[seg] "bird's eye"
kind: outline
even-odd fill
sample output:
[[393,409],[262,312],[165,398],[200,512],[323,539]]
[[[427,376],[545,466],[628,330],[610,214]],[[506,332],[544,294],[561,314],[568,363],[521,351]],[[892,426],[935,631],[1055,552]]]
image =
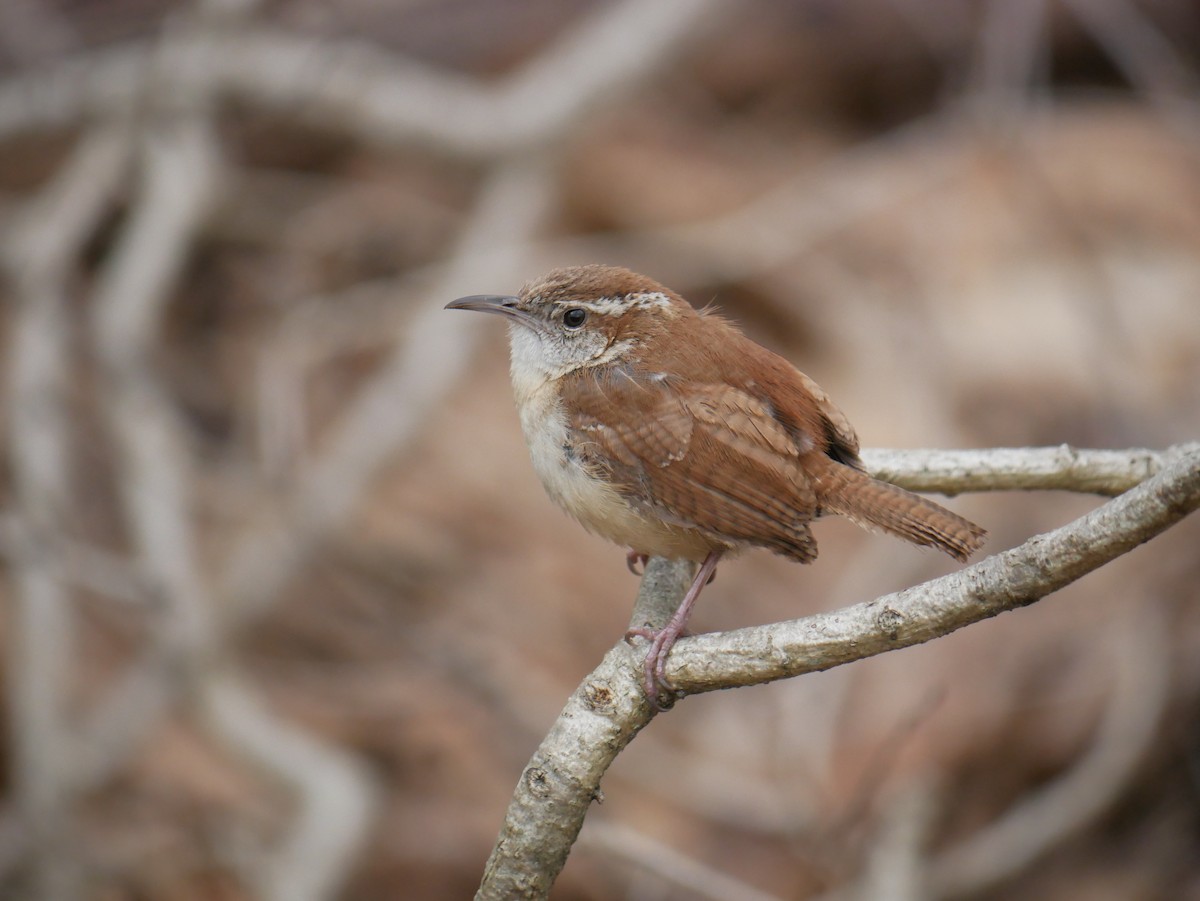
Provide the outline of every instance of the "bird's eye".
[[563,314],[563,325],[569,329],[578,329],[583,325],[587,317],[587,311],[581,308],[570,308]]

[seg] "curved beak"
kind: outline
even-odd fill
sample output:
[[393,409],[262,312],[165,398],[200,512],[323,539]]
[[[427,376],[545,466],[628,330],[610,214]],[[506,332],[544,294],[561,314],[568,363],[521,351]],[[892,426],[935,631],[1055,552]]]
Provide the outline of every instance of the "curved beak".
[[444,309],[456,309],[471,310],[504,315],[519,319],[527,319],[527,313],[518,306],[518,297],[509,295],[473,295],[456,299],[446,305]]

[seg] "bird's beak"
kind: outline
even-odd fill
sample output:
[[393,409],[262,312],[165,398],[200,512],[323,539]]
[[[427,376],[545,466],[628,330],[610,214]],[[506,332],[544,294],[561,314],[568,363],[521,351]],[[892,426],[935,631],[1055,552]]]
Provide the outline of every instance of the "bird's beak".
[[456,309],[471,310],[504,315],[522,321],[528,320],[528,314],[518,306],[518,297],[509,295],[474,295],[459,298],[447,304],[445,309]]

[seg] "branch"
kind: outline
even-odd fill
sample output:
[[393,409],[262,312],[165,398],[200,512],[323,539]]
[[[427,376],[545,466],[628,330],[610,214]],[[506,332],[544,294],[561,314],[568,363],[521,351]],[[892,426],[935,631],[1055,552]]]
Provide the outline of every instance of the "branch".
[[929,778],[919,776],[891,800],[884,812],[880,831],[868,854],[859,890],[849,896],[876,901],[917,901],[928,897],[925,887],[926,847],[936,815],[936,789]]
[[[546,898],[573,845],[592,801],[600,797],[599,781],[613,760],[656,713],[642,693],[640,664],[623,641],[608,652],[601,663],[574,692],[548,734],[523,772],[487,866],[475,901],[504,901],[515,898],[533,899]],[[659,608],[678,600],[691,580],[691,567],[656,558],[649,563],[634,609]]]
[[1061,528],[1031,538],[1023,544],[944,577],[858,605],[794,621],[681,639],[669,661],[667,677],[680,691],[691,693],[754,684],[826,669],[883,652],[918,644],[1011,609],[1028,605],[1082,577],[1170,527],[1200,506],[1200,450],[1192,450],[1139,486]]
[[74,742],[66,712],[75,647],[71,593],[61,578],[50,544],[59,538],[67,520],[70,423],[65,386],[71,366],[68,288],[78,254],[98,219],[108,210],[126,167],[128,142],[119,129],[100,129],[82,138],[62,172],[35,198],[4,242],[3,263],[11,275],[18,301],[8,356],[11,403],[8,445],[13,477],[16,534],[20,543],[38,550],[11,560],[15,591],[11,629],[7,637],[6,688],[12,719],[10,742],[13,794],[33,852],[30,890],[41,897],[71,897],[78,892],[75,868],[68,864],[69,808],[72,797],[70,758]]
[[[759,683],[825,669],[922,642],[1008,610],[1027,605],[1063,587],[1162,532],[1200,506],[1200,448],[1186,447],[1172,450],[1175,460],[1142,484],[1071,523],[949,576],[860,605],[789,622],[681,639],[668,661],[668,677],[682,693],[692,693]],[[579,686],[522,774],[476,899],[544,898],[563,865],[608,766],[655,714],[641,692],[641,643],[632,650],[622,641],[609,651],[601,663]],[[650,562],[635,609],[635,619],[656,619],[681,596],[691,571],[687,565],[655,559]]]
[[327,450],[304,471],[282,521],[273,518],[240,541],[222,576],[222,593],[230,602],[230,620],[242,626],[267,610],[301,565],[313,545],[344,524],[377,472],[420,430],[430,409],[450,391],[469,361],[478,326],[442,315],[445,300],[489,284],[510,284],[516,277],[518,257],[510,242],[522,243],[540,227],[550,206],[554,168],[537,155],[514,159],[494,168],[476,202],[476,206],[439,281],[428,286],[403,338],[370,381],[358,392],[327,442]]
[[226,669],[209,674],[198,687],[203,716],[208,729],[238,756],[294,794],[298,805],[284,837],[250,876],[257,896],[265,901],[295,901],[333,897],[362,848],[376,808],[373,787],[365,768],[350,754],[307,733],[275,715]]
[[[180,669],[209,730],[290,789],[299,801],[297,813],[253,877],[262,898],[298,900],[326,897],[342,880],[368,825],[371,808],[366,780],[350,757],[270,715],[224,661],[214,593],[200,565],[199,539],[192,516],[196,482],[187,437],[150,364],[151,350],[165,308],[220,177],[220,160],[208,121],[197,114],[160,130],[148,125],[143,141],[147,158],[141,193],[96,291],[93,325],[98,352],[109,379],[105,400],[116,447],[119,487],[127,521],[143,571],[162,591],[164,617],[155,640],[96,716],[100,741],[87,743],[120,757],[165,706],[177,684],[168,677]],[[81,762],[80,771],[94,776],[106,767],[93,753]]]
[[1142,92],[1163,118],[1188,144],[1195,144],[1198,130],[1196,98],[1200,80],[1185,54],[1179,52],[1150,15],[1128,0],[1105,0],[1101,3],[1082,0],[1065,0],[1064,6],[1072,13],[1084,30],[1109,57],[1134,88]]
[[650,874],[665,885],[686,891],[688,897],[710,901],[781,901],[779,896],[767,893],[732,878],[711,865],[684,855],[670,846],[662,844],[648,835],[609,824],[592,823],[582,838],[585,847],[625,862]]
[[1013,490],[1060,490],[1116,496],[1143,482],[1183,456],[1200,452],[1200,442],[1176,446],[1163,452],[1141,449],[1113,450],[1076,449],[1068,445],[1043,448],[1003,448],[980,450],[898,450],[870,449],[862,451],[862,457],[869,471],[878,478],[916,492],[934,492],[951,495],[967,492]]
[[[247,27],[215,36],[201,31],[180,37],[173,50],[192,64],[163,68],[155,89],[165,96],[225,96],[249,107],[318,122],[323,128],[335,128],[369,145],[417,142],[466,157],[489,159],[550,143],[602,101],[667,63],[723,0],[676,0],[652,4],[628,0],[602,8],[518,71],[493,86],[389,52],[366,42],[306,38],[275,29]],[[120,115],[146,90],[143,76],[157,52],[157,43],[139,41],[105,49],[0,83],[0,139],[25,132],[70,126],[82,119]]]
[[942,851],[928,868],[927,896],[936,898],[969,897],[989,891],[1013,875],[1023,871],[1109,810],[1132,780],[1155,739],[1171,699],[1169,626],[1159,608],[1147,603],[1124,621],[1113,622],[1109,639],[1113,684],[1093,744],[1067,772],[1021,799],[1000,818],[971,837]]
[[[370,107],[364,123],[373,115],[397,117],[388,127],[411,137],[427,137],[451,149],[499,156],[448,262],[433,285],[425,285],[425,301],[413,317],[407,334],[373,379],[360,391],[328,442],[328,449],[300,481],[302,486],[287,511],[287,527],[272,521],[241,542],[222,579],[222,593],[231,599],[232,620],[244,624],[269,607],[315,543],[342,524],[376,473],[420,428],[426,411],[451,389],[470,356],[476,326],[449,319],[441,310],[446,298],[479,289],[481,283],[509,284],[518,270],[519,248],[528,243],[544,221],[557,172],[558,139],[601,99],[635,83],[671,59],[684,40],[721,0],[688,0],[652,5],[626,0],[587,19],[495,90],[458,84],[451,77],[419,72],[415,63],[386,73],[382,54],[361,47],[350,64],[331,69],[313,60],[328,49],[290,38],[291,69],[265,50],[246,55],[256,66],[288,72],[278,87],[294,92],[319,73],[323,84],[349,92],[333,105],[340,117]],[[243,85],[258,92],[271,80],[258,73]],[[453,113],[468,94],[479,108],[469,113]],[[440,95],[453,82],[462,96]],[[238,55],[223,47],[220,65]],[[313,85],[314,94],[296,99],[311,104],[320,92]],[[548,146],[519,153],[512,152],[528,144]],[[360,77],[380,80],[373,91]],[[328,71],[338,71],[337,81],[329,81]],[[454,129],[465,123],[463,133],[455,137]],[[371,54],[381,57],[364,67]],[[434,93],[420,100],[426,88]]]

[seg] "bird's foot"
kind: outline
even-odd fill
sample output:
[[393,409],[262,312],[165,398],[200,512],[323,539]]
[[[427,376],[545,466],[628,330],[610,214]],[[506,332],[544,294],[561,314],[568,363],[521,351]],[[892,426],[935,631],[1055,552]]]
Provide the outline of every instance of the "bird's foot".
[[659,631],[646,627],[629,629],[625,634],[625,640],[629,641],[636,636],[648,640],[650,644],[643,662],[643,686],[647,697],[651,704],[661,710],[669,709],[676,699],[675,691],[665,674],[666,661],[674,644],[683,633],[683,628],[673,628],[669,625]]
[[[705,558],[686,593],[671,618],[661,630],[655,630],[647,627],[633,627],[624,634],[627,641],[634,637],[643,637],[651,642],[643,665],[643,675],[645,692],[649,701],[660,710],[669,708],[680,695],[668,681],[665,671],[667,659],[673,646],[683,633],[692,608],[702,589],[711,580],[721,555],[721,550],[710,551]],[[665,697],[661,693],[661,689],[666,689]]]

